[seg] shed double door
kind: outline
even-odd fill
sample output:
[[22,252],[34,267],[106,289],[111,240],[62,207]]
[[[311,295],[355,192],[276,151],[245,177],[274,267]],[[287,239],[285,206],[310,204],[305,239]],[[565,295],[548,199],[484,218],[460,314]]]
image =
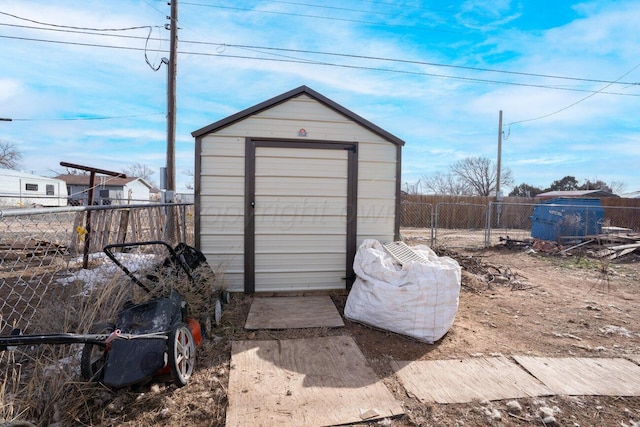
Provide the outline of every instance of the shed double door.
[[355,145],[351,143],[252,141],[248,144],[247,173],[245,232],[245,292],[272,292],[344,289],[352,275],[353,255],[355,251],[355,203],[353,203],[355,178],[353,167],[355,160]]

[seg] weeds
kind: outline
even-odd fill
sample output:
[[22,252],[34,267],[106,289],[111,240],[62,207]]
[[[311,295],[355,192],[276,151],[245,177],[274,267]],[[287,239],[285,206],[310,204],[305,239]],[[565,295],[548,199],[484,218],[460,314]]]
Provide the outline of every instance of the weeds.
[[[155,393],[137,393],[134,388],[111,390],[97,383],[84,382],[80,378],[79,363],[83,344],[55,346],[46,345],[22,346],[12,351],[0,351],[0,424],[7,422],[24,425],[86,425],[125,425],[131,421],[131,409],[137,409],[139,419],[128,425],[139,425],[142,419],[146,425],[152,425],[164,419],[161,413],[162,408],[173,408],[173,414],[178,415],[180,405],[172,403],[176,398],[162,391],[169,387],[158,388]],[[67,332],[81,334],[90,333],[92,325],[114,320],[127,302],[139,303],[161,294],[172,288],[180,292],[190,308],[190,316],[204,322],[213,315],[212,303],[223,286],[223,271],[213,271],[206,264],[194,272],[195,281],[190,281],[185,277],[161,277],[158,281],[157,295],[149,295],[132,283],[131,279],[119,271],[105,283],[87,284],[80,280],[65,285],[61,285],[48,295],[49,302],[46,307],[40,307],[30,323],[28,334],[41,334]],[[212,357],[214,365],[228,363],[218,352],[214,355],[213,343],[208,343],[199,353],[205,352],[204,358]],[[219,410],[223,417],[227,396],[216,394],[214,403],[222,405]],[[221,414],[207,414],[208,419],[220,419]],[[97,269],[100,265],[91,265]],[[212,408],[213,413],[219,409]]]
[[611,261],[608,257],[604,257],[600,259],[600,263],[598,271],[599,275],[596,284],[594,285],[608,292],[611,290],[610,277],[610,271],[611,273],[610,266]]

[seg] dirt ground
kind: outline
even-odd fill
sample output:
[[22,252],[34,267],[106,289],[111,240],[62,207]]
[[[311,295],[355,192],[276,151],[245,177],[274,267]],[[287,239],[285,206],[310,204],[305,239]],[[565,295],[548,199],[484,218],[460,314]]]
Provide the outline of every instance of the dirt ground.
[[[76,409],[76,425],[181,426],[224,426],[231,341],[249,339],[281,339],[342,334],[351,334],[373,368],[391,392],[404,406],[406,414],[401,417],[362,425],[407,426],[640,426],[640,397],[564,396],[518,399],[519,407],[507,401],[480,402],[446,405],[421,402],[407,393],[393,374],[389,360],[429,360],[501,355],[524,355],[558,357],[620,357],[640,353],[640,325],[638,321],[640,274],[640,257],[632,253],[610,263],[589,256],[586,250],[564,256],[533,252],[527,248],[511,248],[500,246],[476,251],[438,251],[456,259],[464,269],[457,316],[451,330],[438,342],[431,345],[391,333],[374,329],[345,320],[345,328],[247,332],[242,328],[251,303],[251,297],[237,296],[224,308],[221,325],[213,330],[215,336],[199,348],[195,373],[186,387],[158,384],[113,393],[107,390],[87,390],[88,400],[83,403],[85,412]],[[347,297],[345,293],[334,293],[332,297],[341,314]],[[540,407],[551,408],[553,417],[542,421]],[[406,240],[409,245],[427,242],[414,235]]]

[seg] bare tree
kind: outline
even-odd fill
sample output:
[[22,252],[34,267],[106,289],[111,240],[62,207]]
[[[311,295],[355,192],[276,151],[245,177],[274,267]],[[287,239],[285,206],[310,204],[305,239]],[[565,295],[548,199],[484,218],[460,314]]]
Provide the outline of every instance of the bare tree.
[[586,179],[584,184],[577,188],[580,190],[603,190],[608,191],[612,193],[617,194],[623,193],[626,186],[625,182],[619,181],[613,181],[609,183],[598,179]]
[[[496,191],[497,169],[496,164],[489,159],[484,157],[469,157],[458,161],[450,166],[450,173],[462,182],[469,186],[475,195],[484,196],[494,195]],[[503,168],[501,172],[500,185],[507,186],[513,184],[513,178],[511,170],[507,168]]]
[[20,162],[22,159],[22,154],[15,145],[9,142],[4,141],[0,141],[0,168],[9,169],[18,169],[20,166]]
[[473,192],[467,183],[459,179],[451,173],[446,173],[438,172],[431,176],[423,178],[425,188],[430,193],[448,195],[464,195]]
[[190,178],[190,182],[185,183],[185,188],[188,190],[193,190],[194,188],[194,173],[192,169],[187,169],[182,172],[182,174]]
[[145,164],[137,163],[132,165],[127,168],[122,169],[123,173],[130,177],[142,178],[149,183],[154,186],[156,186],[156,184],[152,178],[152,176],[155,172]]
[[67,168],[59,169],[55,169],[49,168],[48,170],[52,173],[58,175],[71,175],[86,176],[90,174],[90,172],[85,170],[82,170],[74,168],[66,167]]
[[618,181],[614,180],[609,183],[609,186],[614,194],[620,194],[624,192],[626,188],[626,184],[622,181]]

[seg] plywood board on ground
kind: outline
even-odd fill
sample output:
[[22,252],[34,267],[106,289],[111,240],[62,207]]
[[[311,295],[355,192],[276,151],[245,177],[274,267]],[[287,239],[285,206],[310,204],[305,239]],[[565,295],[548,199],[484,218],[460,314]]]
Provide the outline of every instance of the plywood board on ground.
[[336,425],[360,422],[401,415],[403,410],[369,365],[353,339],[347,335],[330,337],[287,340],[233,342],[228,393],[227,426],[315,426]]
[[270,297],[254,298],[245,325],[245,329],[280,329],[322,327],[343,327],[344,323],[336,307],[328,295],[318,295],[314,296],[290,297]]
[[497,400],[548,395],[552,394],[550,390],[534,377],[528,374],[516,364],[503,357],[491,357],[451,360],[415,361],[392,361],[391,365],[407,391],[411,393],[424,402],[451,403],[466,403],[478,400]]
[[639,365],[640,365],[640,354],[636,354],[634,355],[630,355],[626,356],[626,358],[634,362]]
[[557,358],[522,356],[513,356],[516,361],[547,386],[556,394],[573,395],[600,395],[623,396],[640,396],[640,367],[631,361],[621,358]]

